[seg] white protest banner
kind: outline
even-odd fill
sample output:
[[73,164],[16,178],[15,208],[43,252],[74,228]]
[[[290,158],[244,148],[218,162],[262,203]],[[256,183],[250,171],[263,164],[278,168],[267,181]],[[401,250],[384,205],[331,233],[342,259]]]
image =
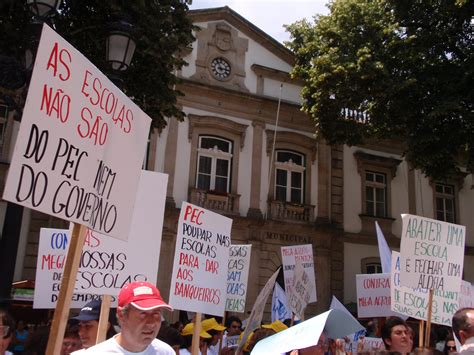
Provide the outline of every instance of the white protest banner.
[[176,309],[222,316],[225,310],[227,282],[227,271],[231,238],[232,219],[226,217],[197,206],[183,202],[178,223],[178,228],[172,276],[171,280],[169,304]]
[[238,346],[238,342],[239,342],[240,335],[236,335],[234,336],[226,336],[224,339],[224,347],[230,347],[228,348],[236,347]]
[[288,296],[292,293],[291,289],[293,284],[294,271],[296,260],[301,260],[304,271],[308,274],[310,280],[314,286],[310,298],[309,302],[316,302],[317,300],[315,273],[312,244],[306,244],[308,245],[285,246],[281,247],[282,259],[285,283],[285,290]]
[[415,288],[430,289],[445,291],[459,291],[463,267],[465,239],[466,231],[464,226],[449,223],[413,215],[403,214],[402,219],[403,224],[401,238],[400,258],[401,264],[400,282],[402,286]]
[[247,290],[249,268],[250,268],[251,245],[231,245],[229,252],[228,268],[227,287],[226,305],[225,310],[228,311],[241,313],[245,311],[245,305]]
[[304,317],[304,310],[309,301],[311,293],[314,287],[308,275],[304,270],[302,266],[302,262],[297,258],[296,261],[294,272],[293,284],[291,288],[292,292],[289,296],[288,302],[291,309],[293,313],[303,320]]
[[3,196],[5,200],[60,218],[84,225],[100,233],[126,240],[129,234],[139,177],[147,141],[151,119],[143,112],[86,58],[49,27],[44,25],[27,98]]
[[358,317],[362,318],[381,317],[398,315],[391,311],[390,280],[390,274],[358,274],[356,277],[357,300]]
[[[400,252],[392,251],[391,293],[391,309],[396,312],[407,316],[422,320],[427,320],[428,314],[429,292],[427,289],[415,289],[401,286],[400,281],[400,267],[401,261]],[[452,317],[458,308],[458,303],[459,291],[446,291],[435,289],[433,295],[432,311],[431,322],[443,325],[451,326]]]
[[469,282],[462,280],[461,284],[461,288],[458,300],[459,305],[459,309],[462,308],[471,307],[469,308],[474,308],[474,285],[473,285]]
[[242,349],[247,339],[251,332],[260,327],[263,316],[264,309],[268,298],[275,284],[276,279],[281,268],[278,268],[274,274],[268,279],[265,285],[260,292],[254,304],[250,315],[247,320],[244,332],[240,340],[237,353]]
[[338,309],[332,309],[291,327],[271,336],[258,341],[252,351],[252,355],[282,354],[297,349],[302,349],[310,347],[317,344],[323,330],[327,337],[334,339],[341,338],[349,334],[353,334],[365,328],[353,317]]
[[[116,297],[124,284],[134,281],[147,280],[156,283],[160,251],[167,183],[168,175],[149,171],[142,171],[136,198],[136,203],[132,219],[132,226],[128,241],[111,238],[91,230],[88,230],[82,253],[71,308],[81,308],[86,303],[104,294],[112,295],[112,305],[116,305]],[[70,231],[64,230],[41,228],[37,262],[35,290],[33,308],[40,308],[55,309],[70,238]]]

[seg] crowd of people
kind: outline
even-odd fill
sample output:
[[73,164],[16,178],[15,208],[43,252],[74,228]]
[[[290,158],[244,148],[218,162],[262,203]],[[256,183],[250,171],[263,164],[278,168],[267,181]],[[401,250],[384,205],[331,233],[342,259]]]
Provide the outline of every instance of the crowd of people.
[[[157,354],[170,355],[191,354],[193,345],[194,323],[190,322],[186,324],[180,322],[169,324],[163,320],[161,309],[172,309],[162,298],[157,288],[149,282],[134,282],[127,285],[120,291],[116,313],[110,312],[106,340],[96,345],[101,308],[101,300],[95,300],[88,303],[81,309],[78,315],[70,319],[65,332],[60,355],[117,354],[139,354],[148,355]],[[417,348],[418,340],[417,329],[399,317],[390,317],[383,322],[379,334],[384,344],[385,349],[367,349],[364,345],[364,336],[360,337],[357,344],[357,349],[347,348],[350,339],[330,339],[324,331],[315,341],[315,345],[302,349],[295,349],[287,354],[294,355],[342,355],[356,353],[413,354],[432,354],[449,355],[457,353],[464,355],[474,354],[474,308],[464,308],[457,311],[452,318],[452,329],[440,328],[440,332],[432,334],[429,348]],[[45,353],[50,327],[41,327],[31,334],[22,320],[15,323],[7,311],[0,310],[0,355],[40,355]],[[242,335],[243,323],[237,316],[229,316],[222,326],[220,318],[210,317],[202,320],[199,336],[199,352],[203,355],[226,355],[235,354]],[[253,348],[260,340],[282,331],[293,325],[291,320],[281,321],[277,320],[268,324],[263,324],[252,332],[238,354],[250,354]],[[368,323],[367,335],[374,336],[373,323]],[[460,341],[457,349],[455,339]]]

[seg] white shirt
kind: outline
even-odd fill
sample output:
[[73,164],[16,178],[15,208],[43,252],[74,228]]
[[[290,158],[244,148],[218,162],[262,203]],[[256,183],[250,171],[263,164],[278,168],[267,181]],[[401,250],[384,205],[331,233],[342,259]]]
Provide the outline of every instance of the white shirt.
[[459,355],[463,355],[474,354],[474,337],[469,337],[465,342],[465,344],[461,346],[460,350]]
[[116,340],[118,334],[113,337],[105,341],[87,349],[84,353],[84,355],[97,354],[97,355],[106,354],[113,354],[136,355],[175,355],[175,351],[169,345],[158,339],[154,339],[148,347],[144,351],[140,352],[132,352],[128,351],[118,344]]

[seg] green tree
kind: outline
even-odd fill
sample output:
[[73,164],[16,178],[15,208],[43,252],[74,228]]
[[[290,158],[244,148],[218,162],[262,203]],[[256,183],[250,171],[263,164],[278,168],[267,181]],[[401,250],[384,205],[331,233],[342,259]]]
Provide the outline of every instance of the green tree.
[[[56,31],[79,50],[106,74],[111,74],[112,70],[105,60],[106,34],[121,19],[131,24],[131,31],[136,43],[136,50],[129,69],[121,73],[120,77],[123,81],[122,88],[151,118],[153,127],[162,127],[166,125],[165,117],[184,118],[184,113],[177,107],[177,96],[182,95],[179,91],[175,91],[174,87],[178,80],[175,74],[185,63],[179,55],[180,51],[192,43],[194,39],[192,34],[193,26],[187,15],[188,7],[184,1],[176,0],[140,0],[134,1],[90,0],[63,0],[59,13],[52,20]],[[0,55],[16,57],[20,61],[24,60],[25,50],[31,47],[32,38],[38,38],[37,27],[31,25],[32,18],[25,1],[11,0],[0,5]]]
[[303,108],[316,121],[316,130],[332,144],[343,143],[355,145],[370,139],[399,138],[404,144],[406,157],[412,165],[434,179],[445,179],[456,173],[462,164],[472,173],[474,165],[473,71],[474,67],[473,24],[474,2],[449,0],[335,0],[329,4],[330,14],[326,16],[314,16],[314,24],[304,20],[287,26],[292,41],[286,44],[296,53],[296,64],[292,75],[306,80],[302,93],[304,101]]

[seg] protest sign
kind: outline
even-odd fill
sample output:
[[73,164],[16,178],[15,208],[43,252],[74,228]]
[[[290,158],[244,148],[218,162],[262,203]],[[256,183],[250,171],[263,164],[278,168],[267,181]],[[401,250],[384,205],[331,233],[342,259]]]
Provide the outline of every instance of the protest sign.
[[28,94],[3,196],[5,200],[60,218],[86,226],[97,232],[125,240],[129,234],[141,166],[143,161],[151,119],[142,111],[87,59],[47,25],[44,24]]
[[[105,294],[112,295],[112,305],[116,307],[116,297],[123,285],[130,282],[146,280],[156,283],[161,243],[161,235],[163,223],[165,200],[168,175],[149,171],[142,171],[137,194],[135,208],[132,219],[132,226],[128,241],[111,238],[91,230],[88,230],[81,257],[72,302],[72,308],[81,308],[84,304]],[[41,308],[54,309],[56,305],[65,262],[70,240],[70,230],[46,229],[42,228],[40,234],[37,263],[35,290],[33,308]]]
[[245,311],[245,305],[247,290],[249,267],[250,267],[251,245],[231,245],[229,250],[228,271],[227,282],[226,311],[237,312],[241,313]]
[[226,336],[224,339],[224,347],[230,347],[228,348],[236,347],[238,346],[238,342],[239,342],[240,335],[236,335],[234,336]]
[[[392,251],[391,293],[391,309],[396,312],[407,316],[422,320],[427,320],[428,316],[429,294],[429,290],[420,288],[415,289],[406,287],[400,284],[400,267],[401,261],[400,252]],[[451,326],[452,317],[458,308],[458,300],[460,289],[457,291],[445,291],[437,289],[434,290],[432,308],[431,322],[443,325]]]
[[402,219],[403,225],[401,237],[400,264],[400,282],[402,286],[416,288],[458,292],[461,280],[463,267],[465,238],[466,231],[464,226],[449,223],[413,215],[403,214]]
[[222,316],[225,310],[227,287],[229,250],[231,243],[231,234],[232,220],[226,217],[197,206],[183,202],[179,219],[172,277],[171,282],[169,303],[176,309]]
[[292,290],[294,271],[296,260],[300,260],[304,270],[307,274],[313,286],[309,302],[316,302],[317,300],[316,286],[313,253],[312,244],[306,244],[308,245],[285,246],[281,247],[282,259],[285,283],[285,292],[289,295],[291,294]]
[[237,353],[242,349],[247,339],[251,332],[260,327],[263,316],[264,309],[268,298],[275,284],[276,279],[281,268],[278,268],[274,274],[268,279],[265,285],[260,292],[254,304],[250,315],[246,323],[244,333],[243,333],[239,343]]
[[317,344],[322,332],[324,330],[327,337],[334,339],[341,338],[349,334],[352,334],[364,329],[364,328],[355,318],[350,316],[345,312],[338,309],[332,309],[289,328],[269,337],[263,339],[257,342],[252,352],[252,355],[267,354],[282,354],[297,349],[303,349]]
[[294,272],[293,284],[291,288],[292,292],[289,296],[288,302],[291,309],[293,313],[300,318],[304,320],[304,310],[309,301],[311,293],[314,287],[307,273],[303,269],[301,260],[297,259],[296,258],[296,262]]
[[399,315],[392,311],[391,310],[390,281],[390,274],[358,274],[356,277],[357,300],[358,317],[362,318],[381,317]]
[[469,282],[462,280],[461,284],[461,288],[458,300],[459,305],[459,309],[462,308],[471,307],[469,308],[474,308],[474,285],[473,285]]

